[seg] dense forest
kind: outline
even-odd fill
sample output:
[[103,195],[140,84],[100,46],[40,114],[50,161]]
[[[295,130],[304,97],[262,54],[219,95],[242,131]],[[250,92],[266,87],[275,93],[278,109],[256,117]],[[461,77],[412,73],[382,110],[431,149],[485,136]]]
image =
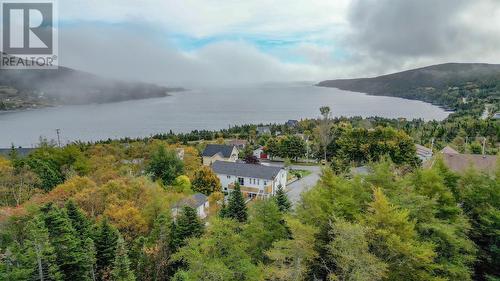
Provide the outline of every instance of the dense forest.
[[[491,119],[465,122],[460,118],[439,123],[412,121],[372,118],[330,119],[328,125],[331,139],[325,149],[321,136],[322,120],[302,120],[296,126],[270,125],[272,135],[258,135],[253,124],[216,132],[196,132],[178,135],[172,133],[139,140],[112,140],[95,143],[76,143],[62,148],[43,140],[39,148],[26,157],[20,157],[14,147],[8,157],[0,160],[0,279],[5,280],[495,280],[499,279],[500,170],[494,175],[482,174],[473,170],[461,175],[453,173],[438,159],[431,169],[423,169],[415,156],[414,142],[420,138],[439,138],[439,128],[449,123],[459,128],[457,132],[446,129],[441,142],[452,144],[461,132],[483,134],[494,142],[498,140],[499,122]],[[302,199],[293,208],[282,189],[272,199],[246,202],[241,192],[235,190],[225,201],[218,179],[209,168],[201,165],[200,152],[207,142],[221,142],[235,136],[249,140],[249,148],[264,145],[270,155],[297,161],[306,156],[329,161],[317,185],[302,195]],[[171,210],[176,203],[196,192],[208,195],[210,204],[209,217],[202,222],[193,208],[185,207],[174,217]],[[371,174],[351,176],[348,167],[369,164]],[[241,150],[241,157],[246,160],[252,149]],[[462,147],[472,152],[474,141]],[[185,152],[182,160],[176,155],[179,148]],[[497,152],[497,146],[489,146],[490,153]]]
[[[187,149],[184,162],[177,159],[170,147],[160,141],[145,145],[136,143],[126,146],[116,144],[96,145],[83,153],[71,146],[62,149],[46,147],[25,159],[14,158],[0,162],[0,175],[2,191],[0,276],[2,280],[497,280],[499,267],[500,171],[493,177],[472,170],[462,175],[454,174],[440,162],[431,169],[416,168],[410,171],[385,158],[371,165],[372,174],[351,177],[325,169],[318,184],[302,196],[302,200],[292,210],[285,193],[279,192],[273,199],[256,201],[246,205],[239,190],[231,193],[227,203],[217,204],[222,198],[216,178],[210,175],[210,170],[201,167],[194,150]],[[195,191],[209,194],[213,209],[206,223],[200,221],[193,209],[186,206],[174,220],[170,211],[172,203]],[[135,164],[124,160],[139,155],[149,155],[145,163]],[[142,177],[141,165],[148,173]],[[30,162],[39,162],[31,168]]]

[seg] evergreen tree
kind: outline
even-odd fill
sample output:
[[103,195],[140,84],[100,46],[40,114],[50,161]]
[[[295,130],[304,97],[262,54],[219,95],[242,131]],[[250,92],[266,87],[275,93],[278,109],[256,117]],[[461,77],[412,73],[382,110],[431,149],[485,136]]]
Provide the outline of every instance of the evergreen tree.
[[116,250],[118,237],[119,235],[117,230],[108,223],[107,219],[104,219],[99,226],[96,235],[94,242],[95,242],[96,256],[96,269],[97,275],[99,280],[107,280],[109,277],[115,257]]
[[252,205],[250,218],[244,228],[242,235],[248,241],[252,241],[252,246],[247,251],[255,262],[265,262],[265,257],[264,252],[271,248],[273,243],[279,240],[290,238],[290,231],[285,222],[283,216],[274,200],[261,200]]
[[91,223],[84,213],[77,206],[73,200],[68,200],[65,205],[66,212],[71,222],[73,227],[82,240],[84,243],[86,239],[91,237]]
[[224,199],[223,200],[222,205],[220,210],[219,211],[218,216],[221,218],[227,218],[228,216],[228,209]]
[[92,281],[96,281],[97,277],[96,272],[96,252],[94,242],[91,238],[86,238],[84,241],[83,247],[85,251],[86,255],[85,259],[86,257],[87,262],[91,265],[89,269],[89,274],[90,278]]
[[234,190],[230,193],[228,202],[227,213],[227,217],[230,218],[234,219],[240,222],[244,222],[248,219],[247,208],[245,202],[245,201],[241,192],[239,183],[235,183],[235,185]]
[[89,274],[91,266],[87,258],[85,251],[82,247],[82,243],[74,228],[72,227],[71,222],[64,209],[57,208],[47,204],[42,210],[44,214],[44,221],[49,233],[50,240],[55,250],[57,263],[65,280],[90,280]]
[[61,280],[62,276],[57,265],[54,247],[50,244],[48,231],[43,221],[39,216],[35,216],[28,225],[27,234],[28,232],[28,239],[26,242],[27,252],[32,252],[36,255],[37,267],[36,276],[34,276],[34,280]]
[[236,221],[220,219],[213,219],[207,230],[206,234],[199,238],[190,239],[188,244],[180,249],[173,257],[174,261],[182,262],[184,266],[181,270],[177,271],[173,279],[177,281],[186,280],[208,281],[215,280],[232,280],[244,281],[263,280],[261,264],[252,263],[251,258],[247,251],[249,241],[244,238],[240,233],[241,226]]
[[16,244],[8,248],[3,257],[2,262],[0,262],[0,280],[62,280],[62,275],[57,265],[55,251],[49,240],[49,234],[43,220],[40,216],[34,216],[28,223],[26,227],[26,239],[23,246]]
[[277,204],[280,211],[286,213],[284,212],[288,212],[291,208],[291,203],[290,203],[288,198],[281,185],[279,185],[274,198]]
[[168,277],[174,273],[171,271],[171,267],[169,267],[170,259],[173,251],[172,246],[172,240],[173,236],[172,227],[172,221],[169,215],[162,213],[158,217],[155,221],[153,229],[149,237],[148,236],[149,243],[155,250],[152,259],[152,270],[151,270],[154,280],[162,281],[163,280],[168,280]]
[[365,236],[366,228],[359,224],[353,224],[342,220],[338,220],[333,223],[331,232],[332,240],[327,246],[328,256],[335,264],[329,276],[331,280],[344,280],[371,281],[382,280],[386,277],[387,265],[375,256],[369,252],[369,246]]
[[148,242],[148,238],[141,236],[134,240],[131,247],[128,255],[131,262],[130,267],[134,272],[137,280],[148,280],[151,276],[155,277],[152,271],[153,264],[152,259],[150,252],[151,247]]
[[166,185],[171,185],[177,177],[183,173],[184,169],[184,165],[183,161],[179,159],[175,151],[170,150],[166,150],[164,146],[160,146],[154,153],[151,158],[150,162],[147,168],[146,167],[146,172],[152,175],[153,180],[160,180]]
[[387,264],[388,268],[388,272],[387,280],[443,280],[435,277],[433,271],[436,267],[434,260],[436,254],[433,249],[433,244],[419,241],[415,227],[415,223],[409,220],[407,210],[401,210],[390,204],[380,188],[374,189],[374,200],[370,205],[369,212],[365,217],[365,223],[368,230],[366,235],[370,246],[371,252],[379,259]]
[[111,272],[111,280],[116,281],[131,281],[135,280],[135,276],[130,268],[130,262],[127,253],[125,242],[121,236],[119,236],[116,246],[115,258],[113,264],[113,268]]
[[96,276],[95,267],[95,263],[96,257],[94,241],[91,238],[91,223],[82,211],[77,206],[73,200],[68,200],[65,205],[66,212],[70,220],[73,227],[76,231],[77,235],[80,237],[81,245],[85,252],[85,258],[87,263],[91,265],[89,269],[89,276],[91,280],[95,280]]
[[173,229],[171,245],[171,249],[175,250],[185,245],[185,241],[189,238],[194,237],[199,237],[203,232],[203,225],[201,221],[198,217],[195,209],[188,206],[185,206],[175,222],[175,228]]

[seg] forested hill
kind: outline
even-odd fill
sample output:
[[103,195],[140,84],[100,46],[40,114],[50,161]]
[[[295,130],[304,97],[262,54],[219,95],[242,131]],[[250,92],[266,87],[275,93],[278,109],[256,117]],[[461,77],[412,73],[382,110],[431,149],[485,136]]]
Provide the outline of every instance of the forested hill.
[[329,80],[318,83],[317,86],[329,87],[333,87],[345,90],[367,93],[373,95],[382,95],[421,100],[446,106],[456,110],[463,97],[472,99],[477,98],[485,98],[498,97],[500,90],[500,64],[458,63],[447,63],[380,76],[372,78],[348,79]]
[[146,83],[112,80],[88,73],[60,66],[57,70],[0,70],[0,110],[17,109],[50,105],[73,104],[102,103],[138,99],[167,96],[169,91],[174,91],[180,89],[168,88]]

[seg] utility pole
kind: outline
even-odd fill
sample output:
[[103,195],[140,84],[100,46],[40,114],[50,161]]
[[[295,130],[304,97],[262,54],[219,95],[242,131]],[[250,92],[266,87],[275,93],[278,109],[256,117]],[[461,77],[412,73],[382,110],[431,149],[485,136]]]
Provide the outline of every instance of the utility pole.
[[58,146],[61,147],[60,134],[60,129],[56,129],[57,138],[58,142]]
[[486,137],[483,138],[482,152],[483,158],[485,155],[485,151]]

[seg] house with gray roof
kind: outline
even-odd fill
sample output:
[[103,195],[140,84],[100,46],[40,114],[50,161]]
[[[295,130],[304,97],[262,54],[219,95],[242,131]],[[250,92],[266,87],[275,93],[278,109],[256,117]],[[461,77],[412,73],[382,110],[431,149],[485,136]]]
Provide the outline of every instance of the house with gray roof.
[[287,171],[280,167],[257,164],[240,163],[240,162],[235,163],[220,161],[216,161],[211,165],[212,170],[216,173],[220,180],[224,192],[231,192],[234,188],[235,184],[238,183],[243,194],[249,197],[268,197],[275,194],[279,186],[286,190],[287,176]]
[[260,126],[256,128],[257,134],[260,135],[271,135],[271,130],[269,126]]
[[418,158],[423,162],[425,162],[431,159],[433,155],[433,153],[432,149],[426,147],[418,144],[415,145],[416,149],[416,153]]
[[463,173],[472,168],[480,172],[493,175],[496,172],[498,160],[496,155],[467,154],[462,154],[451,148],[447,146],[441,152],[441,156],[445,165],[454,172],[459,173]]
[[212,165],[216,161],[220,161],[235,162],[238,160],[238,156],[239,152],[236,146],[232,145],[210,144],[208,144],[202,153],[203,161],[203,165],[208,166]]
[[205,194],[197,193],[193,195],[180,201],[180,202],[176,203],[172,209],[172,215],[175,219],[186,205],[196,210],[197,214],[200,219],[203,219],[207,217],[207,212],[209,207],[209,203],[208,198]]

